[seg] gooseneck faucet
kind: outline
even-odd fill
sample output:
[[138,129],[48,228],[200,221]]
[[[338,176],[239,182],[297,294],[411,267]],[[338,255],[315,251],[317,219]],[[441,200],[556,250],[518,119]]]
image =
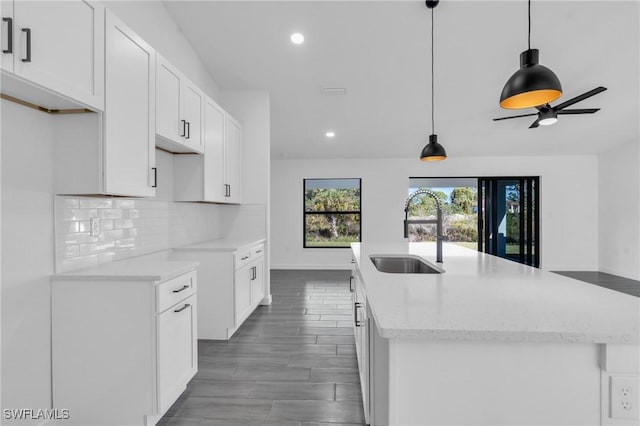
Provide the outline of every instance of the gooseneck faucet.
[[[404,230],[404,238],[408,238],[408,228],[410,224],[436,224],[436,262],[443,263],[442,248],[443,236],[442,211],[439,198],[431,191],[427,189],[421,188],[416,191],[409,196],[406,201],[404,211],[405,211]],[[422,194],[430,196],[435,200],[437,212],[436,219],[427,219],[409,220],[408,215],[409,207],[412,200],[417,196]]]

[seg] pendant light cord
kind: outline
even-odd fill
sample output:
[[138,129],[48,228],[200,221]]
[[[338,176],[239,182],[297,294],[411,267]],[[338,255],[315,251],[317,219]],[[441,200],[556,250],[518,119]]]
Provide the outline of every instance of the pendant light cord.
[[431,8],[431,67],[431,75],[432,73],[431,84],[432,95],[431,104],[432,134],[435,134],[434,113],[434,96],[435,98],[434,89],[434,9],[436,8]]
[[531,0],[528,0],[528,48],[530,51],[531,47],[531,4]]

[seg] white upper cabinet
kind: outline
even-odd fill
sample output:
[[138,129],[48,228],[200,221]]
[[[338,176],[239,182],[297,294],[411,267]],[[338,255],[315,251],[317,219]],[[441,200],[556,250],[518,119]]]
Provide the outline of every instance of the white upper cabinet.
[[3,93],[51,109],[67,109],[82,106],[98,111],[104,109],[104,6],[92,1],[2,1],[1,42],[2,47]]
[[140,197],[154,197],[157,184],[157,170],[155,164],[155,50],[110,12],[106,10],[105,23],[106,100],[104,113],[90,114],[61,114],[53,121],[56,130],[55,169],[55,189],[57,194],[95,194]]
[[193,152],[200,153],[204,152],[202,137],[202,113],[204,96],[198,87],[194,85],[182,74],[161,56],[157,54],[156,79],[156,122],[157,146],[170,152],[185,153]]
[[205,150],[204,155],[179,155],[174,157],[174,197],[176,201],[199,201],[221,203],[238,204],[242,202],[241,161],[241,124],[222,109],[219,105],[209,98],[205,98],[204,105],[203,139]]
[[106,96],[104,157],[105,161],[105,192],[112,194],[118,194],[144,196],[154,196],[157,177],[155,166],[155,50],[132,31],[114,15],[107,11],[106,20]]
[[204,190],[204,201],[224,203],[226,191],[225,180],[224,136],[225,112],[221,107],[208,98],[205,103],[205,129],[204,133],[205,147],[203,178]]
[[225,126],[225,170],[227,190],[226,195],[227,202],[236,204],[242,202],[242,148],[241,127],[238,121],[227,114]]

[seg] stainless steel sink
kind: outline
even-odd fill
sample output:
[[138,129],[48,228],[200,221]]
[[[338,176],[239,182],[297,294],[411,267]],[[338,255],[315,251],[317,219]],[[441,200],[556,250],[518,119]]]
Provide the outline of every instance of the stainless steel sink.
[[418,257],[403,255],[371,255],[370,259],[379,272],[407,274],[440,274],[444,273],[444,270],[428,263]]

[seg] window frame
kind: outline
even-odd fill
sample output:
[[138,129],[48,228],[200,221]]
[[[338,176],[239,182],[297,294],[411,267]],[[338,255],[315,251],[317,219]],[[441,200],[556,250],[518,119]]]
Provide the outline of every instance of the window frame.
[[[343,214],[359,215],[359,219],[358,223],[359,227],[359,237],[357,242],[362,242],[362,178],[345,177],[343,178],[303,178],[302,197],[303,220],[302,223],[303,229],[302,235],[303,249],[350,249],[350,246],[311,246],[307,245],[306,237],[307,231],[306,225],[307,223],[307,215],[320,215]],[[359,189],[359,203],[360,209],[356,211],[339,211],[307,212],[305,203],[306,199],[306,185],[307,181],[319,181],[322,180],[357,180]]]

